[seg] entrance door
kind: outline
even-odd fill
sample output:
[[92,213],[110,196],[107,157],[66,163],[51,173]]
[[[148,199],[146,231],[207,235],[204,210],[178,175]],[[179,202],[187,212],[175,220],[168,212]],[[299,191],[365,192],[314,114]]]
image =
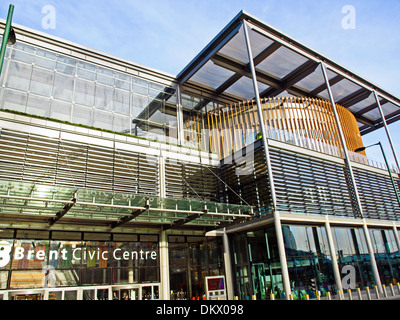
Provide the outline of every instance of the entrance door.
[[252,264],[252,273],[253,285],[254,293],[256,296],[258,301],[259,300],[263,300],[267,299],[267,286],[265,276],[265,272],[264,263],[256,263]]

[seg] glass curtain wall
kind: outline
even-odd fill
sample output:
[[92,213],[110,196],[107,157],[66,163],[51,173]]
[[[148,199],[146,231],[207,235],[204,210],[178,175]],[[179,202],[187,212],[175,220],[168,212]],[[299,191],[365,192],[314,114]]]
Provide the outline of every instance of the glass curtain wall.
[[177,143],[177,127],[176,98],[175,89],[150,81],[108,68],[19,42],[7,49],[1,80],[0,105],[1,109],[7,109],[24,113],[113,131],[166,142]]
[[171,300],[202,300],[205,295],[205,276],[213,276],[224,275],[224,269],[222,239],[218,237],[206,239],[202,237],[188,236],[171,236],[169,238],[169,255]]
[[400,280],[400,258],[399,249],[396,242],[393,230],[379,230],[371,229],[369,230],[372,243],[374,248],[375,256],[382,284],[397,284]]
[[370,258],[363,229],[357,228],[352,228],[332,227],[332,234],[336,251],[339,270],[343,279],[349,272],[349,265],[355,272],[355,283],[353,284],[346,282],[344,286],[344,291],[346,286],[351,289],[368,287],[372,288],[374,284],[374,280]]
[[232,241],[233,251],[233,257],[234,271],[236,279],[235,286],[235,295],[241,300],[250,300],[254,294],[257,300],[266,300],[270,299],[271,294],[275,294],[275,299],[284,299],[281,269],[279,260],[279,256],[274,228],[270,227],[263,229],[234,235]]
[[10,249],[10,261],[4,266],[0,267],[0,289],[18,289],[56,287],[71,287],[80,286],[121,284],[151,282],[159,282],[159,259],[158,242],[114,242],[92,241],[66,241],[23,239],[25,240],[0,240],[2,250],[7,242]]
[[283,231],[288,268],[292,291],[294,299],[305,299],[307,294],[311,298],[315,298],[315,290],[319,290],[324,297],[328,291],[332,294],[336,293],[336,285],[333,272],[332,263],[325,227],[303,226],[298,226],[286,225],[282,227]]

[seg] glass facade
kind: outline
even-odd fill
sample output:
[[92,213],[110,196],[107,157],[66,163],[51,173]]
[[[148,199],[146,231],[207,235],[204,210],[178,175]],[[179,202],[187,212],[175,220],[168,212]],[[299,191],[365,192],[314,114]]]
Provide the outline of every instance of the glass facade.
[[350,228],[334,227],[332,230],[332,234],[336,251],[338,266],[342,275],[345,275],[346,266],[350,266],[354,267],[355,273],[355,283],[350,289],[369,287],[371,288],[376,284],[374,280],[369,252],[368,251],[364,230],[360,228]]
[[0,289],[56,288],[63,287],[92,286],[143,283],[155,283],[160,282],[158,241],[154,242],[148,241],[130,242],[82,241],[71,241],[20,239],[16,240],[1,240],[1,250],[10,251],[8,264],[0,268]]
[[399,249],[395,239],[395,236],[393,230],[384,230],[370,229],[369,231],[374,250],[375,255],[375,259],[377,263],[382,284],[387,285],[391,283],[397,284],[400,280],[400,258]]
[[3,70],[3,74],[0,80],[3,88],[0,98],[0,108],[30,114],[117,132],[130,134],[141,137],[177,143],[176,93],[174,88],[108,68],[23,43],[19,42],[7,49]]
[[213,238],[209,238],[190,236],[171,236],[169,238],[169,264],[170,286],[171,293],[170,300],[202,300],[205,295],[205,276],[213,276],[224,275],[224,266],[222,246],[222,239],[219,237]]
[[284,299],[282,280],[282,276],[276,239],[274,227],[263,229],[235,235],[232,237],[234,274],[236,278],[235,296],[236,294],[240,300],[250,300],[255,295],[257,300],[265,300],[270,299],[270,295],[274,294],[276,299]]
[[294,299],[305,299],[308,294],[310,298],[315,298],[315,290],[319,290],[324,297],[328,291],[334,293],[337,291],[332,266],[332,259],[330,254],[326,231],[324,227],[304,226],[283,226],[283,231],[288,268],[292,291]]

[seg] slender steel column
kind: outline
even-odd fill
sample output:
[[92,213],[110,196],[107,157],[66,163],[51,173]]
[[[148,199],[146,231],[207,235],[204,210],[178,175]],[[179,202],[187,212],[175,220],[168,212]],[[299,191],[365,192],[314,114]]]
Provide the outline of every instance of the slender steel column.
[[340,271],[338,266],[336,252],[332,235],[332,231],[330,226],[329,217],[325,215],[325,225],[327,236],[329,247],[332,263],[334,275],[335,280],[337,288],[341,295],[343,296],[343,289],[341,279]]
[[160,278],[161,282],[160,295],[160,299],[165,300],[170,300],[170,289],[169,266],[169,262],[168,243],[167,232],[163,230],[160,233],[160,244],[159,242],[160,250]]
[[333,111],[341,142],[343,148],[343,152],[345,156],[344,160],[350,175],[351,179],[352,185],[357,203],[358,209],[362,218],[364,222],[364,229],[366,240],[368,245],[369,251],[374,277],[380,292],[383,292],[380,280],[379,272],[377,267],[371,240],[370,239],[367,226],[364,218],[363,213],[361,202],[359,196],[358,191],[353,172],[348,152],[346,143],[342,129],[337,111],[335,101],[331,89],[326,71],[326,68],[323,62],[320,62],[321,68],[325,81],[327,89],[330,99],[332,106]]
[[226,228],[224,228],[223,237],[223,244],[224,252],[223,252],[225,271],[225,278],[227,290],[227,299],[229,300],[233,300],[234,296],[233,287],[233,277],[231,259],[231,255],[228,236],[226,232]]
[[[397,167],[399,174],[400,172],[400,167],[399,162],[391,137],[387,124],[382,108],[380,103],[379,98],[375,90],[373,90],[373,91],[380,114],[383,122],[387,137],[391,147],[392,151]],[[389,170],[390,170],[389,166],[388,169]]]
[[271,194],[273,206],[273,213],[275,225],[275,229],[277,240],[280,262],[281,266],[283,283],[286,299],[289,300],[291,292],[290,282],[285,251],[283,234],[279,212],[277,210],[277,203],[270,156],[269,151],[266,131],[264,126],[264,122],[257,81],[253,58],[247,26],[247,22],[244,21],[243,27],[248,55],[254,89],[255,94],[260,127],[264,149],[264,153],[266,161]]
[[321,62],[321,68],[325,81],[330,100],[339,134],[339,137],[342,145],[344,156],[345,163],[349,171],[351,179],[353,190],[354,190],[358,207],[361,216],[363,219],[363,212],[358,192],[350,160],[345,139],[338,114],[334,98],[331,89],[326,71],[325,65]]
[[183,117],[181,99],[181,94],[180,85],[177,85],[177,91],[176,89],[177,99],[177,139],[178,145],[183,145],[185,141],[184,135],[183,124]]
[[400,251],[400,238],[397,228],[396,223],[397,222],[393,221],[393,230],[396,242],[398,249],[399,253]]
[[376,284],[380,293],[383,293],[383,289],[381,283],[379,273],[376,262],[375,257],[375,255],[372,243],[367,224],[365,219],[363,219],[363,228],[365,235],[366,240],[371,261],[371,265],[373,270],[374,277],[376,282]]

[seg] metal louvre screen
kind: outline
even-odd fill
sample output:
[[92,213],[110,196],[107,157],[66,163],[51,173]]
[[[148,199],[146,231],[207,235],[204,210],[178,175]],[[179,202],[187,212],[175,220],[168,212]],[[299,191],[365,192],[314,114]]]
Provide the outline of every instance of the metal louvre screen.
[[216,168],[208,168],[199,164],[192,163],[174,160],[175,159],[167,159],[165,162],[165,190],[167,198],[184,199],[192,199],[198,201],[206,201],[217,202],[217,185]]
[[[356,168],[354,168],[353,172],[356,182],[363,211],[364,217],[371,219],[397,220],[400,215],[400,211],[399,204],[396,198],[396,195],[389,177],[384,175]],[[399,180],[396,179],[395,182],[398,192],[400,192]]]
[[[262,147],[256,147],[254,154],[246,158],[241,155],[235,157],[236,161],[230,159],[221,166],[221,179],[227,184],[221,184],[219,190],[221,194],[220,197],[224,202],[240,204],[249,204],[254,207],[255,213],[261,215],[265,215],[271,212],[272,202],[264,153]],[[250,152],[254,152],[252,148]],[[229,188],[225,185],[229,185]]]
[[344,171],[344,167],[334,163],[279,150],[270,149],[272,167],[276,192],[278,211],[300,214],[316,214],[342,216],[354,217],[351,199],[347,187]]
[[157,157],[136,152],[114,149],[54,138],[2,129],[0,140],[0,151],[2,155],[0,162],[0,173],[3,179],[80,188],[96,189],[147,195],[159,196],[159,166]]

